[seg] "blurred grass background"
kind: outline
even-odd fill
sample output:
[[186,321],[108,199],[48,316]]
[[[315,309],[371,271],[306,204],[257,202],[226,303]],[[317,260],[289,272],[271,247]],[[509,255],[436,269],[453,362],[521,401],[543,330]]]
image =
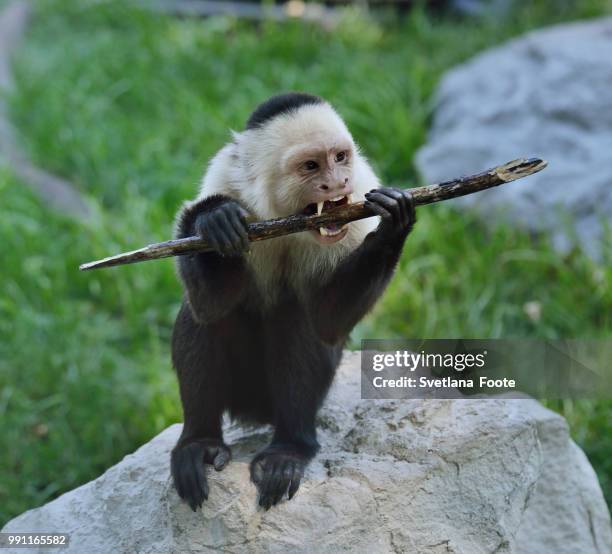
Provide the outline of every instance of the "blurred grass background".
[[[334,32],[300,22],[255,24],[224,17],[196,20],[165,17],[118,2],[40,1],[26,42],[15,60],[18,87],[8,100],[21,143],[36,163],[70,180],[91,199],[95,214],[85,225],[50,211],[6,170],[0,171],[0,257],[3,291],[0,302],[0,523],[96,476],[171,423],[181,420],[180,404],[169,360],[169,336],[181,295],[172,260],[84,274],[76,270],[79,263],[171,237],[173,216],[183,200],[193,197],[208,158],[229,138],[228,128],[240,129],[255,104],[278,91],[299,89],[322,95],[335,104],[385,182],[413,186],[417,181],[412,156],[426,138],[432,92],[443,71],[483,49],[525,31],[553,23],[612,13],[608,0],[523,2],[508,20],[459,19],[415,9],[405,16],[377,23],[356,10],[347,10]],[[353,338],[438,337],[609,337],[612,329],[611,248],[599,264],[590,260],[577,248],[564,257],[553,251],[546,237],[534,237],[505,225],[489,231],[474,217],[443,205],[424,208],[403,255],[400,270],[380,305],[357,330]],[[612,500],[612,403],[590,401],[549,403],[568,418],[574,439],[583,447],[597,471],[608,501]],[[540,318],[524,307],[531,302],[540,307]]]

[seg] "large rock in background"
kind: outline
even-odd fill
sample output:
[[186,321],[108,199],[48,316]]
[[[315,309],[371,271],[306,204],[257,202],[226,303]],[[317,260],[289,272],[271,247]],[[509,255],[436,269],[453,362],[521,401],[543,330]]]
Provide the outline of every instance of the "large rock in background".
[[548,160],[551,167],[529,179],[462,199],[465,205],[474,206],[491,220],[492,209],[501,208],[508,219],[533,230],[552,230],[555,244],[563,250],[568,246],[567,220],[575,224],[579,240],[590,254],[601,255],[601,217],[609,221],[612,210],[612,18],[590,22],[565,25],[534,32],[478,56],[467,63],[452,70],[443,78],[435,99],[436,109],[428,143],[417,155],[417,165],[426,182],[435,182],[494,166],[518,157],[537,156]]
[[570,440],[565,420],[531,400],[360,400],[359,354],[347,354],[320,419],[322,447],[319,457],[311,465],[296,497],[266,512],[256,510],[255,487],[249,482],[248,462],[253,453],[265,443],[267,433],[230,428],[226,436],[233,448],[234,460],[222,473],[210,472],[211,494],[203,510],[195,513],[178,500],[169,476],[169,453],[180,433],[180,425],[172,426],[97,479],[37,509],[26,512],[5,525],[4,532],[66,532],[71,535],[69,552],[86,553],[288,552],[307,553],[364,552],[456,553],[607,554],[612,551],[610,517],[594,472],[580,449]]

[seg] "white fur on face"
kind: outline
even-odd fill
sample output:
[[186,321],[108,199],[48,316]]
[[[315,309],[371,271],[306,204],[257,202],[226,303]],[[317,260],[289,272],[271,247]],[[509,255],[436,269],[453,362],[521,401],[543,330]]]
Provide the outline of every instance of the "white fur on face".
[[[233,134],[233,141],[220,150],[211,161],[203,180],[197,200],[216,194],[223,194],[240,201],[252,214],[255,220],[269,219],[289,215],[303,209],[304,192],[300,187],[301,181],[287,170],[287,160],[291,152],[311,145],[328,149],[337,144],[351,144],[353,153],[352,174],[353,202],[363,201],[365,193],[381,185],[368,163],[359,151],[342,119],[328,103],[304,106],[295,111],[275,117],[261,127]],[[309,281],[316,279],[323,281],[343,258],[359,246],[367,234],[376,228],[379,218],[369,218],[350,223],[347,235],[340,241],[327,245],[320,244],[308,233],[301,233],[251,244],[248,260],[264,298],[272,302],[276,292],[283,284],[292,286],[300,294]]]

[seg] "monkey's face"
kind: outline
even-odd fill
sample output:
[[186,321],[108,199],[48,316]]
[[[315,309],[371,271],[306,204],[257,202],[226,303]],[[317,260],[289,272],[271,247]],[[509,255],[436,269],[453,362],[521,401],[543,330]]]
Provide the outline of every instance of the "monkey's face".
[[[306,105],[297,110],[275,118],[261,127],[246,131],[234,137],[242,160],[241,168],[246,169],[246,181],[250,184],[239,192],[260,219],[288,216],[297,213],[316,214],[350,202],[353,189],[358,185],[353,173],[360,167],[360,155],[349,131],[339,115],[327,104]],[[312,232],[294,234],[291,240],[314,242],[321,245],[327,245],[339,242],[349,234],[349,226],[332,226]],[[357,190],[355,195],[361,200],[365,191]]]
[[[279,202],[289,208],[289,213],[301,212],[308,215],[319,214],[334,207],[350,203],[353,191],[352,182],[354,148],[351,142],[341,137],[331,140],[327,137],[321,137],[317,140],[310,139],[287,150],[282,163],[283,185],[279,191]],[[348,231],[348,225],[323,227],[315,231],[310,231],[309,235],[321,244],[332,244],[343,239]]]

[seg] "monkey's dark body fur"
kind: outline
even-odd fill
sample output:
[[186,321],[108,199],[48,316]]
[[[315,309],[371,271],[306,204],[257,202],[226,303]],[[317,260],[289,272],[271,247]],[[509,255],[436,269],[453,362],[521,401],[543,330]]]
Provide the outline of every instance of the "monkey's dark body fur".
[[[328,390],[341,357],[342,348],[350,332],[382,293],[393,272],[409,227],[392,236],[380,230],[368,235],[362,245],[346,258],[323,284],[313,282],[308,303],[302,303],[289,287],[284,287],[273,306],[262,310],[258,293],[243,257],[222,257],[214,252],[196,254],[180,258],[179,269],[187,288],[187,297],[178,314],[173,337],[173,361],[179,378],[185,421],[183,433],[173,453],[172,468],[178,491],[195,509],[209,493],[198,459],[223,467],[230,457],[215,463],[222,445],[221,415],[227,409],[233,417],[274,425],[275,431],[271,444],[256,456],[251,465],[254,480],[266,478],[265,465],[258,476],[254,464],[263,460],[276,465],[289,479],[268,477],[268,487],[260,488],[260,502],[265,508],[279,501],[293,481],[296,491],[304,466],[318,452],[315,423],[316,414]],[[195,216],[224,201],[233,204],[232,200],[216,197],[202,201],[184,212],[178,237],[197,235],[194,225]]]
[[314,421],[331,383],[349,333],[379,298],[393,273],[405,239],[415,220],[413,203],[408,192],[380,188],[366,195],[366,201],[382,218],[377,230],[367,235],[361,245],[340,262],[330,274],[310,283],[299,297],[290,283],[280,283],[274,301],[263,302],[243,252],[247,247],[243,207],[234,199],[220,195],[205,198],[185,208],[179,217],[178,238],[202,234],[217,244],[217,251],[187,255],[179,258],[179,272],[186,289],[186,295],[175,324],[172,346],[173,363],[177,371],[184,414],[184,429],[171,457],[172,474],[178,493],[195,510],[209,496],[204,464],[211,464],[220,471],[232,456],[223,442],[221,423],[225,410],[235,418],[274,425],[272,442],[251,461],[251,478],[258,488],[260,505],[267,509],[280,501],[286,493],[290,499],[297,490],[305,467],[319,449]]

